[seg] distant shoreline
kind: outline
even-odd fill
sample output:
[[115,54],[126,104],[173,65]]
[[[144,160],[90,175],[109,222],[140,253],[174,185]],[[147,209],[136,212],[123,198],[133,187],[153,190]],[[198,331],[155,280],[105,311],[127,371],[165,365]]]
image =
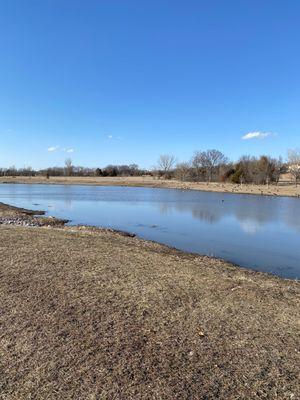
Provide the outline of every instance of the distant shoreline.
[[270,196],[300,197],[300,184],[297,188],[294,184],[264,185],[243,184],[243,185],[227,183],[189,182],[184,182],[176,180],[157,179],[150,176],[134,177],[51,177],[48,179],[42,176],[34,177],[4,177],[0,178],[0,184],[48,184],[71,185],[111,186],[143,187],[154,188],[166,188],[184,190],[196,190],[200,191],[224,193],[241,194],[248,194]]

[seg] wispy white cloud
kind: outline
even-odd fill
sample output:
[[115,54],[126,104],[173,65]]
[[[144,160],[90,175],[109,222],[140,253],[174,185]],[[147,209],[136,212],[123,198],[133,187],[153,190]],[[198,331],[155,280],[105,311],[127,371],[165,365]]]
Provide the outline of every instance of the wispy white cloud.
[[59,146],[54,146],[50,147],[46,150],[49,152],[54,152],[58,150],[59,150]]
[[74,153],[75,149],[73,148],[63,148],[62,151],[68,153]]
[[62,148],[59,146],[52,146],[47,149],[48,152],[54,152],[59,151],[69,153],[74,153],[75,149],[73,148]]
[[108,134],[107,137],[107,139],[112,140],[120,140],[123,138],[120,136],[115,136],[111,134]]
[[254,131],[255,132],[250,132],[242,136],[242,140],[246,140],[259,139],[261,140],[273,135],[273,133],[272,132],[268,132]]

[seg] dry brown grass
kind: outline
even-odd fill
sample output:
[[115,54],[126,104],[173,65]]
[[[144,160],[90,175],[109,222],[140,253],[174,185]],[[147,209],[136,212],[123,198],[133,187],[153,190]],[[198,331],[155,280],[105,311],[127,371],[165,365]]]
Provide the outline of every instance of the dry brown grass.
[[195,190],[228,193],[251,194],[275,196],[293,196],[300,197],[300,184],[297,188],[293,183],[288,184],[270,185],[269,187],[266,185],[242,185],[226,183],[209,183],[183,182],[175,180],[156,179],[150,176],[134,177],[51,177],[49,180],[41,176],[36,177],[19,177],[15,178],[11,177],[0,177],[0,183],[14,183],[59,184],[63,184],[67,185],[72,184],[106,186],[120,186],[143,187],[170,188],[180,189],[184,190],[189,189]]
[[34,399],[220,399],[300,399],[299,374],[299,308],[300,290],[299,283],[244,270],[222,261],[183,253],[157,244],[108,232],[72,229],[0,227],[0,398],[7,400]]
[[30,217],[36,215],[43,215],[46,213],[43,211],[35,211],[21,208],[12,206],[7,204],[3,203],[0,202],[0,217],[9,217],[21,216],[26,216]]

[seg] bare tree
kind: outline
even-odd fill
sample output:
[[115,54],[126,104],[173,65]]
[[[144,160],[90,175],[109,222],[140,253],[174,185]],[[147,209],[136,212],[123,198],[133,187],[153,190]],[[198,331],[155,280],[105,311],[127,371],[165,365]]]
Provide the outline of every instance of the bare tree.
[[73,164],[71,159],[69,158],[68,157],[65,161],[65,172],[66,176],[72,176],[73,174]]
[[221,165],[228,163],[228,159],[223,153],[218,150],[213,149],[211,150],[207,150],[205,154],[206,155],[205,160],[206,160],[206,164],[209,176],[209,180],[211,181],[215,172],[218,174],[219,173],[219,169]]
[[191,167],[189,163],[185,162],[184,162],[176,165],[175,175],[177,179],[181,180],[182,181],[186,181],[190,180],[191,176]]
[[204,178],[205,172],[205,163],[204,156],[205,152],[197,151],[196,151],[193,156],[191,162],[196,174],[196,180],[199,181]]
[[287,151],[289,152],[288,153],[289,171],[293,177],[295,181],[296,187],[298,182],[298,181],[300,178],[300,149],[291,149]]
[[161,170],[163,174],[166,178],[170,178],[170,173],[175,164],[176,160],[176,158],[172,155],[164,154],[166,155],[160,155],[159,159],[158,160],[158,166],[159,170]]
[[227,157],[221,152],[214,149],[201,152],[195,152],[192,162],[193,165],[196,170],[198,180],[200,179],[200,175],[204,173],[208,178],[211,182],[214,174],[219,174],[219,169],[223,164],[229,163]]

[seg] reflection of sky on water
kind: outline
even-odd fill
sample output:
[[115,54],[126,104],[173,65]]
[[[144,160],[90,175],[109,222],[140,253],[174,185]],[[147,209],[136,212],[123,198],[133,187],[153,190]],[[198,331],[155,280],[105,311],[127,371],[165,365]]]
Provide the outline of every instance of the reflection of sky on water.
[[110,227],[134,232],[142,237],[157,241],[189,251],[212,255],[230,260],[238,264],[294,278],[300,276],[300,200],[295,198],[268,197],[248,195],[239,195],[166,189],[102,187],[89,186],[29,185],[0,185],[0,201],[23,207],[46,210],[51,215],[71,219],[73,224],[87,224]]

